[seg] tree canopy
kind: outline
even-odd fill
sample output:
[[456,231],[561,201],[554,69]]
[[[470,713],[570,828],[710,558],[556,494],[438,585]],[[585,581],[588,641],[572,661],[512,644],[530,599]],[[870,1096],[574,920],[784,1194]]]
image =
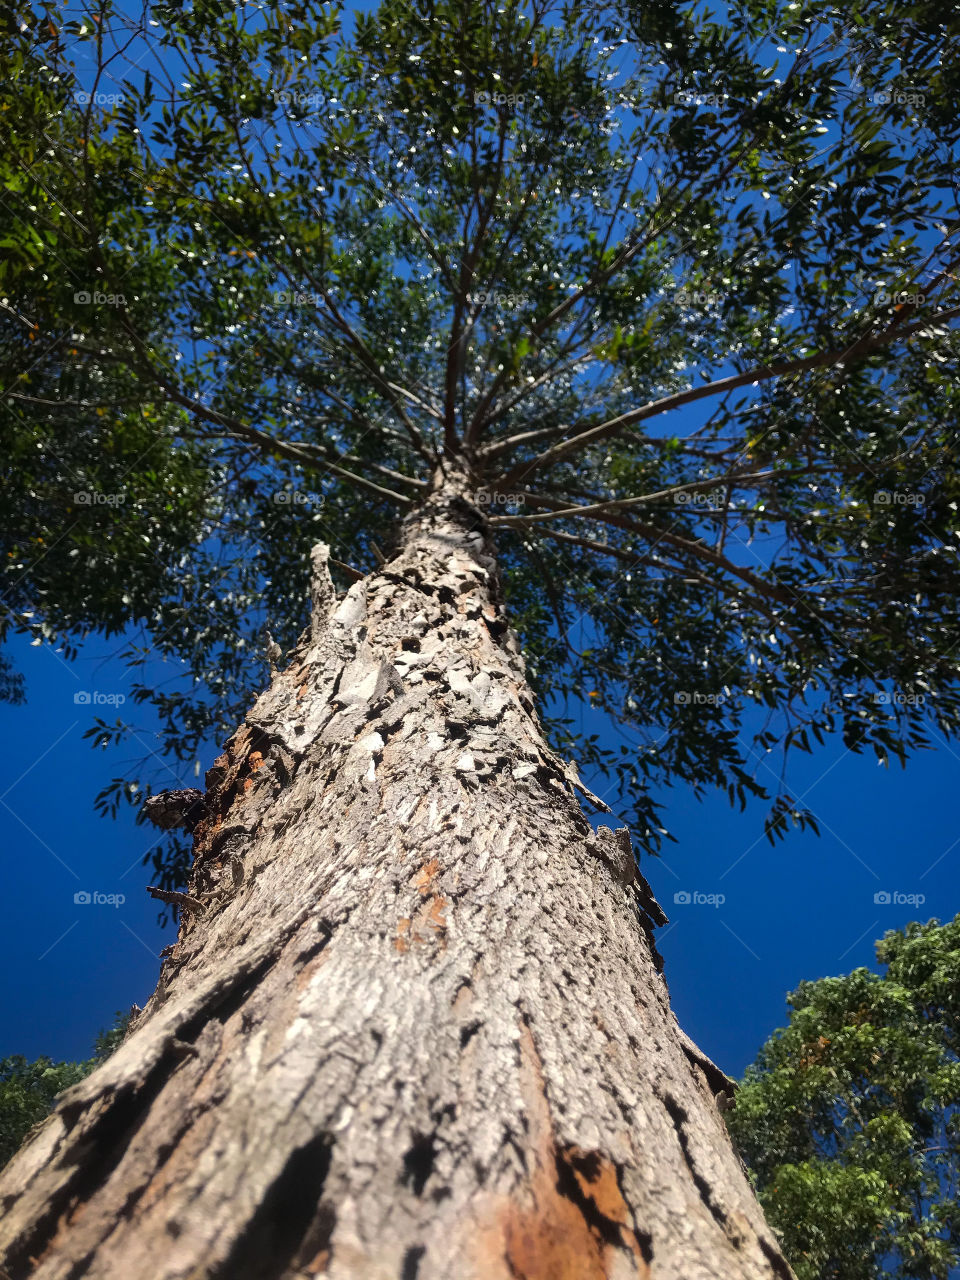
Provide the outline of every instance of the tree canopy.
[[[958,727],[958,414],[958,19],[936,3],[734,0],[720,17],[701,4],[493,4],[478,0],[388,0],[367,14],[318,3],[115,3],[27,5],[8,25],[8,72],[2,92],[4,293],[5,627],[64,637],[137,625],[135,698],[159,714],[163,749],[188,767],[208,740],[224,738],[263,677],[263,625],[288,649],[306,622],[309,545],[330,542],[341,586],[374,566],[437,465],[466,465],[497,538],[508,599],[557,743],[608,775],[643,847],[655,851],[664,833],[656,810],[665,784],[768,798],[770,838],[813,819],[791,795],[782,758],[837,730],[851,749],[899,759]],[[565,699],[582,694],[611,718],[623,740],[613,749],[564,717]],[[186,663],[180,685],[157,687],[143,671],[149,652]],[[116,779],[100,798],[105,808],[143,792],[146,777]],[[123,737],[126,725],[95,722],[94,741]]]
[[960,1262],[960,1138],[957,1110],[959,1099],[960,916],[942,926],[935,920],[889,932],[875,946],[883,976],[860,967],[847,976],[802,983],[789,997],[790,1022],[768,1040],[741,1084],[728,1123],[752,1175],[769,1222],[778,1233],[799,1280],[873,1280],[877,1275],[945,1279]]

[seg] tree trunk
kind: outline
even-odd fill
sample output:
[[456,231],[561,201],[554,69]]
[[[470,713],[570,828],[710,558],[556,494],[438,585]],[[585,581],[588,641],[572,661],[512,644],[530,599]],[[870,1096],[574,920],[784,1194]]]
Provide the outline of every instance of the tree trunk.
[[336,602],[321,547],[315,550],[314,625],[207,775],[206,813],[195,829],[196,866],[178,938],[153,996],[120,1049],[90,1077],[63,1095],[54,1113],[0,1176],[0,1259],[10,1280],[267,1280],[595,1280],[632,1277],[688,1280],[790,1277],[732,1148],[713,1094],[725,1080],[677,1028],[651,933],[663,916],[636,870],[625,833],[593,832],[573,793],[577,774],[549,751],[539,728],[516,640],[505,622],[491,543],[462,473],[445,473],[403,529],[399,554]]

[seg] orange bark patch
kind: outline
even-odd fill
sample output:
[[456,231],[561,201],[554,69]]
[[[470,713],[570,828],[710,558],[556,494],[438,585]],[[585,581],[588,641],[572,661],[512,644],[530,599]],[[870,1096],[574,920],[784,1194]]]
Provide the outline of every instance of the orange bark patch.
[[295,985],[298,992],[302,992],[306,987],[314,976],[318,969],[327,963],[328,957],[327,952],[322,952],[301,968],[296,978]]
[[301,700],[308,693],[308,682],[305,682],[298,688],[296,696],[297,701]]
[[415,918],[412,937],[417,943],[438,943],[444,948],[447,925],[444,913],[447,906],[447,900],[437,894],[423,904]]
[[434,896],[431,901],[426,920],[427,927],[435,931],[445,933],[447,926],[444,914],[447,904],[446,899],[440,896]]
[[482,1273],[503,1280],[608,1280],[613,1276],[649,1280],[649,1244],[640,1240],[630,1225],[633,1217],[622,1192],[616,1166],[604,1153],[559,1144],[554,1135],[542,1066],[530,1029],[524,1028],[520,1036],[521,1072],[520,1082],[529,1126],[527,1165],[532,1171],[525,1185],[518,1187],[507,1203],[502,1200],[480,1227],[475,1242],[475,1255]]
[[445,947],[447,924],[444,913],[448,904],[446,899],[439,895],[435,895],[423,903],[413,919],[401,918],[398,922],[397,935],[394,940],[394,946],[400,953],[405,953],[412,944],[428,945]]
[[402,918],[398,921],[397,930],[397,934],[394,940],[394,947],[402,954],[409,950],[409,942],[407,936],[410,930],[411,922],[410,918]]
[[501,1218],[505,1258],[514,1280],[608,1280],[617,1261],[629,1257],[637,1280],[646,1280],[650,1273],[640,1243],[629,1224],[631,1214],[621,1192],[615,1166],[601,1154],[570,1147],[554,1151],[554,1170],[545,1165],[536,1174],[533,1205],[527,1208],[511,1205]]
[[309,1262],[303,1268],[304,1273],[310,1276],[327,1274],[331,1253],[330,1248],[324,1248]]
[[262,752],[258,751],[254,751],[249,754],[248,761],[252,770],[255,772],[264,764]]
[[504,1222],[505,1256],[512,1276],[519,1280],[606,1280],[607,1274],[595,1244],[580,1214],[570,1202],[558,1197],[557,1204],[548,1207],[539,1205],[529,1213],[517,1212]]
[[432,858],[421,870],[415,881],[416,886],[421,895],[425,897],[430,893],[432,882],[441,867],[438,858]]

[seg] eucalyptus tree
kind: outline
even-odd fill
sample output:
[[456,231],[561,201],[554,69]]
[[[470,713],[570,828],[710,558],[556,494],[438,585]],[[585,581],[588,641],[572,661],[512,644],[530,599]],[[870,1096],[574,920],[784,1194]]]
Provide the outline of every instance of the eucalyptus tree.
[[[314,4],[156,4],[133,17],[104,1],[80,18],[24,21],[23,41],[44,47],[39,71],[83,93],[81,128],[52,157],[82,190],[72,219],[51,178],[50,235],[86,283],[37,267],[37,290],[70,327],[61,367],[129,380],[166,414],[165,444],[211,492],[215,521],[172,571],[148,622],[154,650],[188,659],[196,691],[137,690],[164,715],[167,745],[185,760],[240,706],[242,721],[199,789],[154,797],[144,811],[193,837],[188,891],[156,890],[183,915],[156,991],[119,1052],[73,1090],[1,1178],[3,1263],[11,1275],[394,1276],[763,1277],[789,1274],[723,1129],[731,1083],[676,1027],[652,935],[664,918],[634,860],[662,838],[655,799],[663,784],[725,788],[733,801],[769,793],[753,762],[839,731],[850,748],[900,758],[957,723],[957,228],[956,32],[939,5],[735,2],[724,20],[673,2],[620,8],[388,0],[344,34],[340,13]],[[571,692],[584,692],[626,735],[618,753],[572,731],[559,712]],[[766,827],[771,837],[812,821],[777,777]],[[580,805],[603,812],[612,793],[631,826],[593,828]],[[608,777],[606,799],[588,790],[569,753]]]

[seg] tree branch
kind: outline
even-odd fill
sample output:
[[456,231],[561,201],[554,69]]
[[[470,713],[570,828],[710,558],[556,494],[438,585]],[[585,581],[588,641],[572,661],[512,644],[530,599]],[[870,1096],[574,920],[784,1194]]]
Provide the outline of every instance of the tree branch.
[[[800,600],[796,593],[767,582],[749,570],[735,564],[726,557],[699,540],[691,540],[669,531],[611,512],[595,512],[590,518],[637,534],[655,546],[662,542],[728,573],[744,582],[758,593],[785,607],[791,607],[791,595]],[[562,508],[559,503],[542,495],[526,492],[525,501],[549,508],[555,513]],[[520,529],[524,528],[527,517],[517,516],[490,517],[490,525],[505,525]]]
[[[734,487],[741,487],[748,481],[759,482],[778,474],[774,469],[760,472],[733,474],[678,485],[643,496],[599,502],[589,505],[578,505],[537,514],[514,517],[529,523],[551,520],[566,517],[580,517],[603,512],[613,512],[642,504],[646,504],[681,493],[694,493],[728,484]],[[495,524],[512,517],[491,517],[491,523]],[[791,471],[789,475],[805,474],[809,468],[801,472]]]
[[505,488],[521,481],[536,469],[550,464],[562,457],[620,433],[636,423],[713,395],[724,394],[750,384],[826,366],[843,366],[915,333],[956,317],[960,314],[959,306],[939,313],[934,317],[864,336],[846,348],[824,352],[775,365],[767,365],[667,396],[581,432],[567,440],[549,448],[528,463],[520,463],[497,481]]
[[803,642],[784,621],[782,616],[772,611],[768,602],[717,576],[710,577],[686,566],[677,566],[655,557],[641,555],[607,543],[553,529],[538,527],[537,533],[562,544],[579,546],[594,553],[603,554],[619,560],[633,568],[639,565],[660,570],[666,575],[675,577],[679,574],[688,575],[684,581],[697,582],[706,587],[721,591],[730,598],[748,603],[774,626],[783,631],[799,647]]

